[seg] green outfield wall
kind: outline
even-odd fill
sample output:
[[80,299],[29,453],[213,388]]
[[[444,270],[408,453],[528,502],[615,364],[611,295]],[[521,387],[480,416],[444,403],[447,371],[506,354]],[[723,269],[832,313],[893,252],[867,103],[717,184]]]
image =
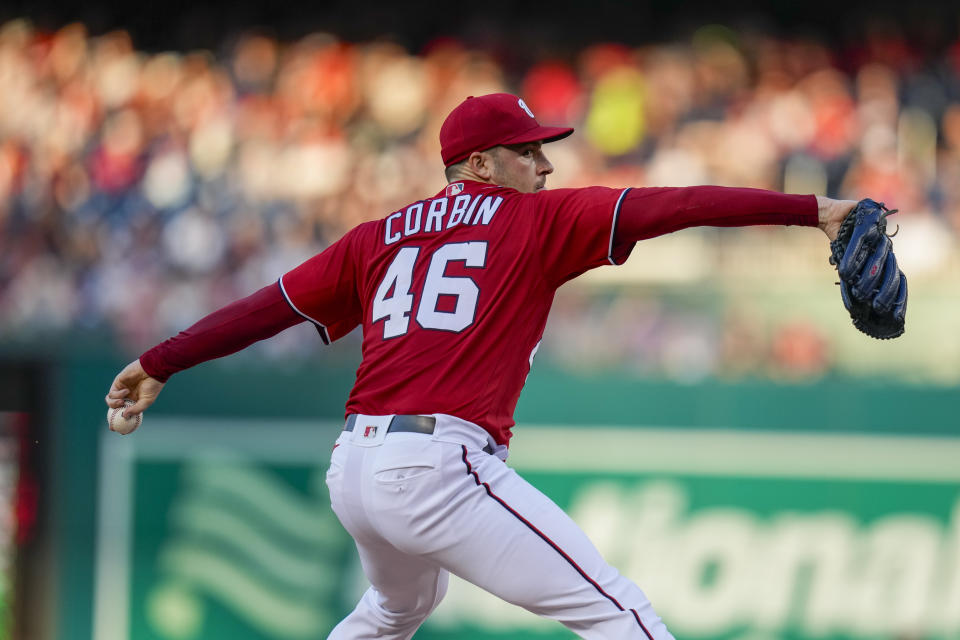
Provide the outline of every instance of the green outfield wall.
[[[537,363],[522,397],[510,463],[578,520],[610,562],[643,587],[679,639],[960,638],[960,390],[916,387],[832,379],[804,385],[741,381],[682,385],[610,375],[576,378]],[[135,435],[123,437],[106,431],[102,398],[120,362],[83,360],[56,366],[54,450],[57,640],[322,639],[365,587],[351,543],[329,508],[322,478],[356,364],[345,360],[321,367],[277,367],[242,358],[204,365],[174,378]],[[574,637],[562,627],[500,602],[455,579],[447,598],[415,638],[545,639]]]

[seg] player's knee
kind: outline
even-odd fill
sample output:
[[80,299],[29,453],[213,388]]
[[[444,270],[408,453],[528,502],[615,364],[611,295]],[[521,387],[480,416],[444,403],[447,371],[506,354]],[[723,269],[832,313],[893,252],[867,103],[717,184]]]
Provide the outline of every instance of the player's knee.
[[417,627],[424,622],[440,603],[447,592],[448,584],[448,576],[447,572],[442,572],[437,578],[432,591],[425,591],[419,594],[415,598],[394,610],[387,608],[382,602],[371,602],[372,608],[376,611],[376,616],[382,624],[391,629],[408,629]]
[[436,581],[433,594],[424,594],[424,597],[418,600],[417,605],[410,613],[411,617],[419,617],[421,622],[426,619],[436,608],[440,603],[446,594],[448,586],[449,576],[446,572],[441,572]]

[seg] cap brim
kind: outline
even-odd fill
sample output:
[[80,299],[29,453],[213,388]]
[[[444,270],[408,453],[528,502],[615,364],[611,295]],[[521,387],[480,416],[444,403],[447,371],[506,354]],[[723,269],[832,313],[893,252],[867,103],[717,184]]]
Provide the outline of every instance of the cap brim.
[[565,138],[569,136],[574,132],[574,128],[566,127],[560,127],[540,126],[500,143],[501,145],[512,144],[520,144],[539,141],[545,143],[557,141]]
[[539,126],[511,138],[497,142],[491,145],[464,152],[445,160],[445,166],[448,167],[464,160],[474,151],[483,151],[501,145],[507,145],[520,144],[539,141],[545,143],[557,141],[565,138],[569,136],[574,132],[574,128],[565,127]]

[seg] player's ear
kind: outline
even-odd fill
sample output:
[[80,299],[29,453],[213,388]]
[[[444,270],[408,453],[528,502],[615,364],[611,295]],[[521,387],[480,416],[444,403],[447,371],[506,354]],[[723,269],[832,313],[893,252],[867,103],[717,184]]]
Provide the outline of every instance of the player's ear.
[[494,159],[488,151],[480,152],[475,151],[470,154],[466,161],[467,166],[478,176],[484,180],[491,180],[494,170]]

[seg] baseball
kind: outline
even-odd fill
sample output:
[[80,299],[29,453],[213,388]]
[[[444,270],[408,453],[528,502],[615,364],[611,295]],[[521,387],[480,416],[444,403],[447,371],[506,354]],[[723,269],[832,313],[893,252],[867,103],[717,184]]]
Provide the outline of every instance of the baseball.
[[132,400],[125,400],[124,407],[108,409],[107,420],[110,430],[125,435],[130,433],[136,429],[141,425],[143,418],[142,413],[128,419],[123,416],[123,412],[126,408],[135,404]]

